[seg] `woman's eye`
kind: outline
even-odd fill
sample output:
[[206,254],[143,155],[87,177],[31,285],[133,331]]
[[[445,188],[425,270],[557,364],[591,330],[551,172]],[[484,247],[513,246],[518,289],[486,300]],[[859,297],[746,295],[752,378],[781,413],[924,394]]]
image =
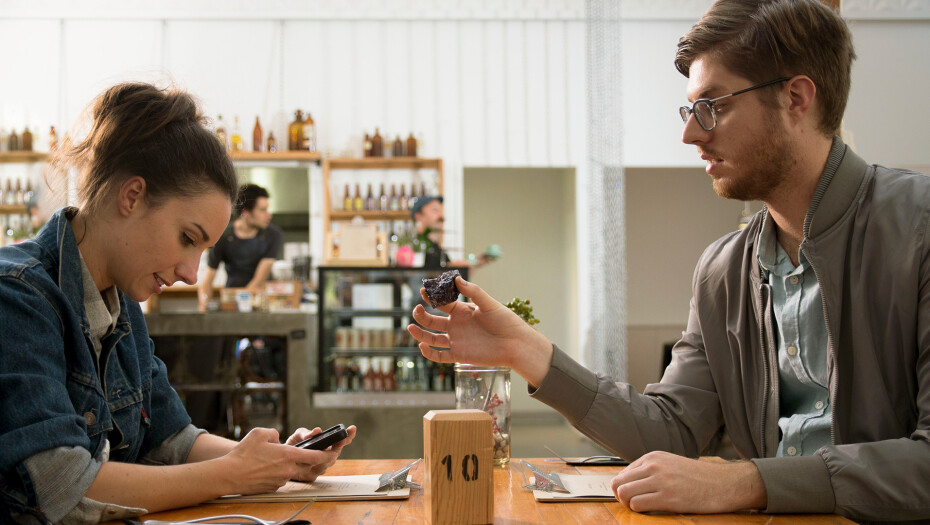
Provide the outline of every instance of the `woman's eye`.
[[194,240],[187,234],[182,234],[182,241],[186,244],[190,246],[194,246],[196,244]]

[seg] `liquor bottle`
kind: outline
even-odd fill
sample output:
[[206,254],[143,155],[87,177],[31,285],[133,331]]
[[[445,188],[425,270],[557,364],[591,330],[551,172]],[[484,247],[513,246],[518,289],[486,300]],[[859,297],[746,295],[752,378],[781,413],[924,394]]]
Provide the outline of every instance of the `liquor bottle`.
[[22,135],[21,140],[21,149],[24,151],[33,151],[33,143],[32,145],[33,136],[28,127],[26,127]]
[[376,127],[375,133],[372,139],[372,157],[383,157],[383,140],[379,132],[379,128]]
[[406,188],[404,184],[401,184],[401,192],[400,196],[399,201],[400,210],[405,211],[409,210],[409,204],[408,197],[406,193]]
[[264,140],[263,137],[263,131],[259,121],[259,116],[256,116],[255,123],[253,127],[252,138],[253,152],[261,152]]
[[423,196],[418,193],[416,183],[412,183],[411,188],[411,194],[408,203],[409,208],[411,209],[415,208],[416,202]]
[[351,359],[350,378],[350,391],[355,392],[360,392],[362,385],[362,378],[357,359]]
[[383,183],[381,183],[380,188],[380,194],[378,199],[379,203],[378,209],[382,212],[388,211],[388,198],[385,192],[385,187]]
[[224,149],[228,149],[226,131],[225,126],[222,115],[218,115],[217,123],[215,131],[216,135]]
[[392,392],[396,390],[396,379],[394,369],[394,357],[385,357],[383,365],[384,391]]
[[367,197],[365,203],[365,209],[368,211],[375,211],[375,200],[372,191],[372,186],[370,182],[368,185],[368,190]]
[[270,131],[267,138],[266,147],[266,151],[271,153],[277,152],[277,147],[276,140],[272,132]]
[[34,199],[35,195],[30,179],[27,179],[26,185],[23,196],[23,203],[30,203]]
[[391,190],[389,202],[389,209],[392,211],[400,211],[400,201],[396,191],[395,185],[391,184]]
[[367,131],[364,136],[363,147],[363,157],[367,158],[372,156],[372,142],[370,137]]
[[21,150],[19,137],[15,131],[16,130],[11,130],[8,139],[8,151],[17,151]]
[[417,157],[417,141],[414,137],[412,131],[406,140],[406,156],[411,157]]
[[4,191],[4,197],[3,204],[8,205],[15,205],[15,194],[13,190],[12,183],[11,179],[7,179],[5,184]]
[[399,135],[397,135],[395,140],[392,145],[392,157],[404,157],[404,144]]
[[355,188],[355,193],[353,207],[354,211],[362,211],[364,208],[364,204],[363,199],[360,192],[360,187],[358,183],[356,183]]
[[17,178],[15,182],[14,193],[14,204],[21,205],[25,204],[24,196],[24,192],[20,178]]
[[348,183],[345,187],[345,192],[343,200],[343,210],[347,211],[351,211],[353,207],[353,202],[352,198],[350,194],[350,188]]
[[244,148],[243,141],[239,127],[238,116],[234,116],[234,124],[232,129],[231,142],[231,151],[236,152],[241,152]]
[[302,149],[312,152],[317,151],[317,143],[315,123],[309,111],[303,125],[303,134],[304,146]]
[[302,111],[298,109],[295,113],[295,120],[288,126],[288,150],[293,151],[300,150],[303,142],[303,120],[304,120]]
[[49,133],[49,151],[52,152],[57,150],[58,142],[57,134],[54,126],[51,126]]
[[366,360],[367,367],[362,367],[367,369],[363,374],[363,391],[367,392],[371,392],[375,390],[374,386],[376,373],[375,374],[373,363]]
[[374,369],[372,390],[376,392],[384,391],[384,377],[382,372],[380,363],[381,359],[373,358],[371,360],[371,368]]
[[[5,128],[0,128],[0,152],[4,152],[8,151],[9,143],[9,138]],[[0,199],[0,202],[2,202],[2,199]]]

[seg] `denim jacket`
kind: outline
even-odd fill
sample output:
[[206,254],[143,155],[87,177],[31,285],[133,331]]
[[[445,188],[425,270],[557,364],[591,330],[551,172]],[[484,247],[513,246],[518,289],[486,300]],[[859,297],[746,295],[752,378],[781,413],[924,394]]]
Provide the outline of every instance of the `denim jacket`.
[[139,305],[119,292],[121,314],[114,330],[103,339],[99,374],[84,306],[80,254],[69,220],[75,210],[65,209],[56,212],[35,239],[0,249],[0,521],[7,522],[9,514],[25,513],[40,516],[34,485],[23,462],[33,454],[59,447],[83,447],[95,458],[100,457],[108,437],[111,441],[110,460],[133,463],[191,422],[176,392],[169,385],[165,366],[155,355]]

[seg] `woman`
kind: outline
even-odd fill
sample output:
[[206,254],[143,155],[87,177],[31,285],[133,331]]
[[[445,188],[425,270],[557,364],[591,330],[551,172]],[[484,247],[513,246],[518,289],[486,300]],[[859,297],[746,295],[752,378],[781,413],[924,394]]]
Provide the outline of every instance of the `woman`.
[[[238,443],[193,428],[179,398],[168,383],[164,364],[155,356],[138,303],[178,281],[194,285],[202,251],[215,243],[226,227],[237,191],[236,174],[222,146],[203,125],[203,118],[190,95],[145,84],[121,84],[106,91],[91,105],[92,124],[85,139],[63,145],[54,164],[76,168],[80,174],[78,207],[58,210],[35,239],[0,250],[0,521],[72,523],[96,522],[195,504],[225,494],[271,492],[290,479],[313,480],[335,462],[342,447],[352,440],[356,429],[350,426],[348,439],[327,451],[313,451],[280,444],[276,430],[256,428]],[[318,432],[301,428],[286,440],[289,445]]]

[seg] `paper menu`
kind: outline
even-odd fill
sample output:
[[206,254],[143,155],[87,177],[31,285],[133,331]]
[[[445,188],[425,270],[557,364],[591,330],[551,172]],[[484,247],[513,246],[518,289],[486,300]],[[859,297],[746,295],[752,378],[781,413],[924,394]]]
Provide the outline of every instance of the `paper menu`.
[[616,499],[611,490],[611,481],[616,475],[576,475],[559,473],[559,478],[563,485],[570,493],[549,492],[538,490],[533,491],[535,501],[545,502],[596,501],[604,501]]
[[221,497],[209,502],[214,503],[246,503],[306,500],[315,498],[319,501],[359,500],[378,499],[390,500],[410,498],[410,487],[392,491],[376,492],[379,485],[379,475],[372,475],[334,476],[320,476],[312,483],[289,481],[275,492],[255,495],[234,495]]

